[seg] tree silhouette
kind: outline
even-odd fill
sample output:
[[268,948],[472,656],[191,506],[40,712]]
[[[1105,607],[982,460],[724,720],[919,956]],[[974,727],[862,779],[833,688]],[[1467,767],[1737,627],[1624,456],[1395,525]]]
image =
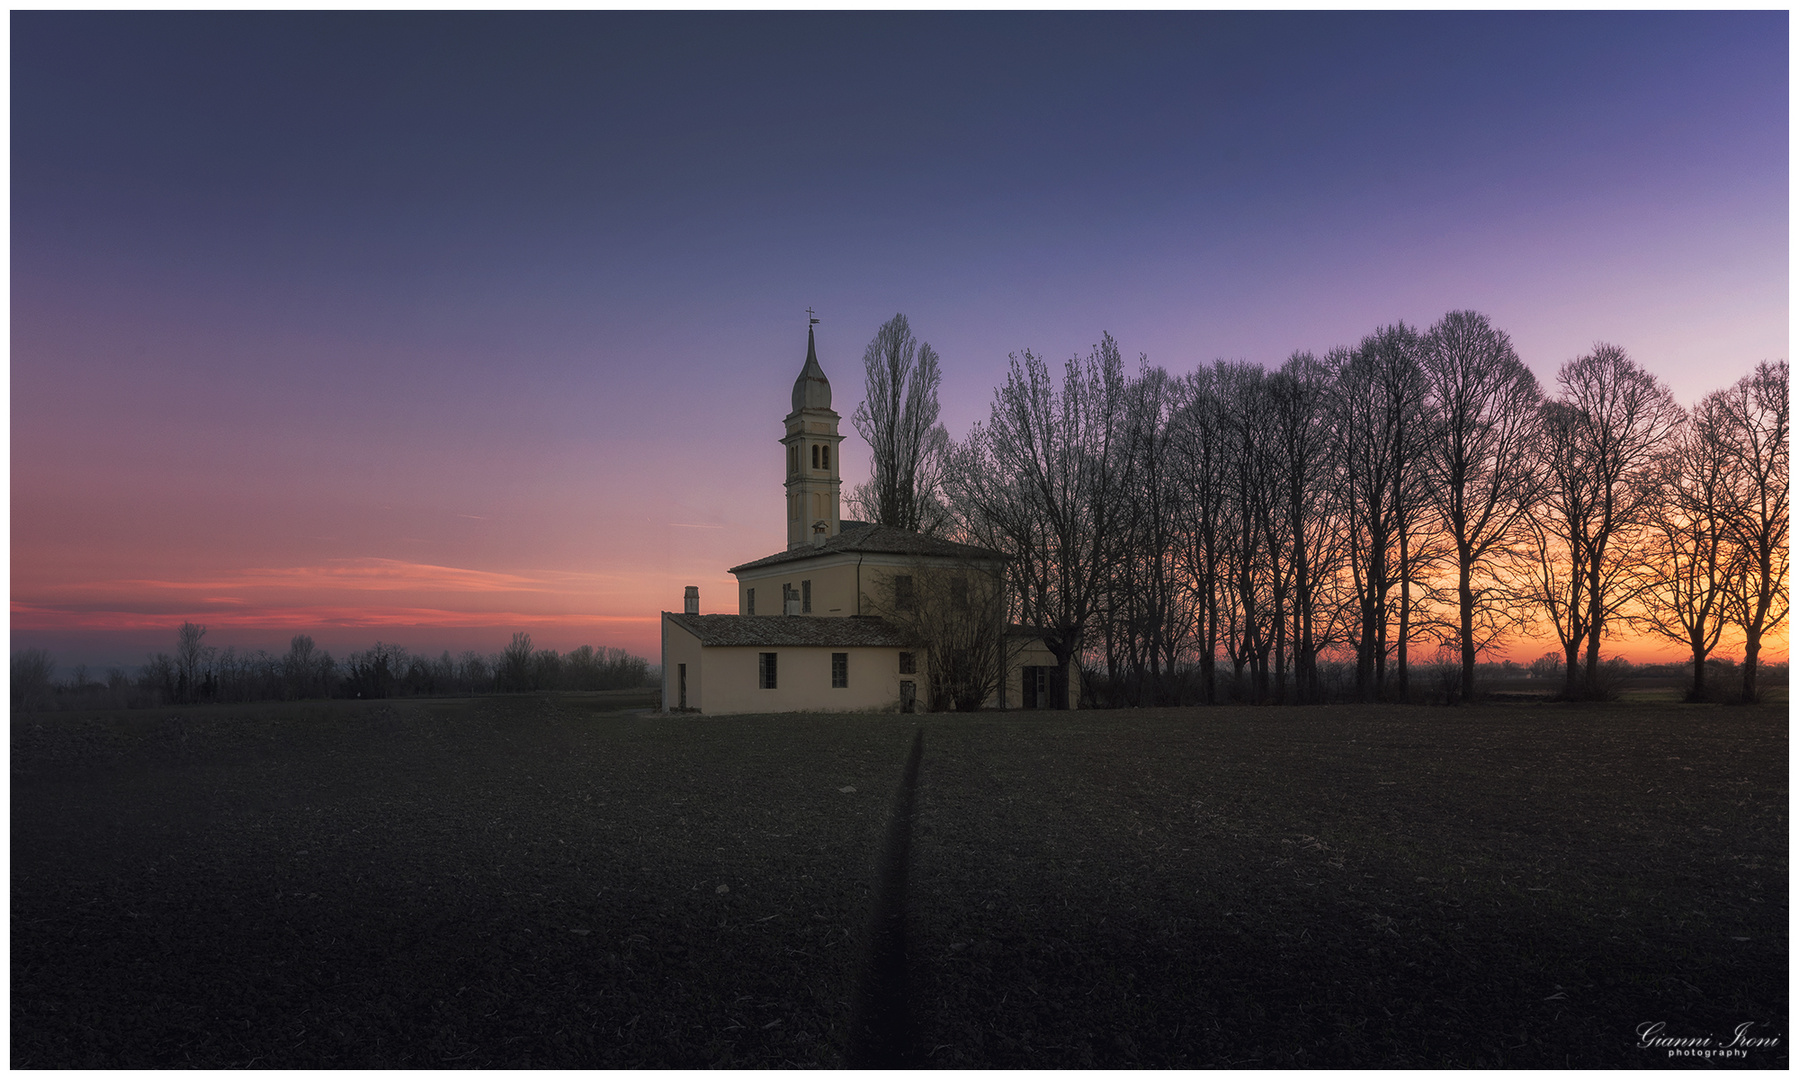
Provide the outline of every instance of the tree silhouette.
[[852,423],[870,447],[872,477],[853,491],[848,502],[872,522],[905,530],[935,534],[941,532],[949,519],[939,491],[944,459],[949,443],[947,432],[938,421],[941,374],[937,355],[929,344],[915,341],[904,314],[897,314],[879,329],[865,351],[866,397],[852,416]]

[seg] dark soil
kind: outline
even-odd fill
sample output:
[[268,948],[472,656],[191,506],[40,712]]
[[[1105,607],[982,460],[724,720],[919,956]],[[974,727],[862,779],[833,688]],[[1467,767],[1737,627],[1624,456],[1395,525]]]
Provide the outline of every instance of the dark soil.
[[1381,707],[905,717],[668,718],[608,712],[575,697],[287,705],[15,718],[12,742],[12,1064],[17,1067],[418,1067],[842,1066],[867,933],[875,861],[914,730],[926,728],[908,881],[911,1013],[918,1060],[947,1067],[1171,1066],[1659,1066],[1716,1063],[1638,1047],[1640,1026],[1660,1022],[1664,1038],[1778,1038],[1724,1064],[1785,1068],[1787,1059],[1787,736],[1783,707],[1513,705],[1464,710]]

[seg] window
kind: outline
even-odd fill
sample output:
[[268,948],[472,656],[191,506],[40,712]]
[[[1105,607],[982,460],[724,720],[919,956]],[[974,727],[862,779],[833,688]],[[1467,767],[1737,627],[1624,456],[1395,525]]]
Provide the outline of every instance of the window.
[[899,655],[899,668],[900,674],[916,674],[916,669],[915,654],[911,652],[901,652]]
[[811,448],[811,464],[813,469],[818,469],[820,465],[819,445],[813,444]]
[[830,459],[831,448],[828,444],[821,447],[822,468],[827,470],[831,468]]
[[746,615],[755,615],[755,589],[752,587],[747,590],[746,599]]
[[771,652],[759,653],[758,676],[760,689],[775,689],[777,685],[776,675],[777,671],[776,658],[778,654]]
[[895,575],[893,580],[894,586],[894,599],[896,610],[909,611],[914,609],[916,602],[913,579],[911,575]]
[[955,610],[962,611],[968,609],[968,582],[966,577],[962,575],[956,575],[950,579],[950,599]]
[[802,580],[801,585],[802,613],[811,613],[812,609],[812,584],[810,580]]
[[832,653],[831,668],[831,687],[836,688],[848,688],[847,670],[848,654],[842,652]]
[[683,663],[678,665],[678,708],[687,709],[687,665]]

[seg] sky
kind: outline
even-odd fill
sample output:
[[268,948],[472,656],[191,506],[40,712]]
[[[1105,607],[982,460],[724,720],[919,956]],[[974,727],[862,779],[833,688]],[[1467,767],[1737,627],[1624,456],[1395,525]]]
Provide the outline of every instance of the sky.
[[543,647],[614,646],[658,658],[658,614],[697,584],[705,611],[735,610],[729,567],[785,547],[781,430],[811,308],[842,424],[845,489],[867,476],[868,453],[848,421],[861,395],[861,352],[896,311],[943,357],[942,417],[955,438],[986,415],[1010,354],[1083,355],[1109,331],[1127,354],[1180,373],[1219,358],[1276,365],[1297,349],[1321,353],[1398,319],[1424,327],[1454,308],[1484,311],[1543,382],[1599,340],[1621,345],[1688,405],[1788,351],[1787,13],[541,13],[537,14],[12,12],[11,515],[12,645],[48,648],[60,664],[139,664],[187,619],[208,626],[208,644],[279,652],[301,631],[340,654],[382,640],[422,652],[496,651],[519,629]]

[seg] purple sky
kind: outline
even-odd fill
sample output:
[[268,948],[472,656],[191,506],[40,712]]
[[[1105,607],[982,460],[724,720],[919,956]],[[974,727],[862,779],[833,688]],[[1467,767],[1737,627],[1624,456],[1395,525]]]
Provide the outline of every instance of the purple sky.
[[[212,626],[208,642],[279,650],[302,629],[339,652],[383,638],[419,650],[497,650],[515,628],[554,648],[617,644],[655,658],[656,614],[697,583],[705,611],[731,609],[730,566],[784,546],[780,424],[804,351],[804,308],[818,309],[820,356],[846,423],[861,395],[861,352],[879,324],[900,310],[944,358],[943,417],[956,438],[986,413],[1010,351],[1083,354],[1104,332],[1175,372],[1221,357],[1276,364],[1297,348],[1321,352],[1398,318],[1425,326],[1453,307],[1487,312],[1543,380],[1598,339],[1620,344],[1688,403],[1787,351],[1787,13],[1235,14],[819,14],[279,15],[13,13],[12,479],[14,646],[48,645],[61,663],[137,663],[185,618]],[[866,477],[866,448],[844,443],[845,486]]]

